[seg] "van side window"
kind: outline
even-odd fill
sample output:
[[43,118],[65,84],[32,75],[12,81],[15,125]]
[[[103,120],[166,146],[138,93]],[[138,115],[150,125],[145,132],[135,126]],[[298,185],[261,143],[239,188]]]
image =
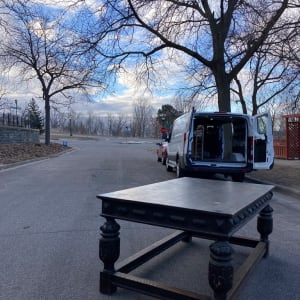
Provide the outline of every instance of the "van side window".
[[183,134],[185,132],[186,128],[187,121],[189,118],[189,114],[183,116],[178,118],[174,123],[173,130],[172,129],[172,134],[173,138],[179,134]]
[[263,115],[257,118],[257,130],[259,134],[267,134],[267,116],[265,115]]

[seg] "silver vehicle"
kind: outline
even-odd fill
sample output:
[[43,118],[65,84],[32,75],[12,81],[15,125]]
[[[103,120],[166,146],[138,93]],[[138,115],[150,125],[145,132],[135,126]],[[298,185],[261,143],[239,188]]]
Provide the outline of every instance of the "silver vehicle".
[[168,146],[168,157],[166,163],[166,167],[168,171],[176,170],[178,178],[188,173],[193,172],[204,174],[214,174],[219,173],[231,176],[233,181],[243,181],[246,172],[250,172],[255,169],[269,169],[273,167],[274,159],[273,139],[272,130],[272,122],[269,113],[252,116],[241,114],[228,113],[200,112],[192,111],[181,116],[174,121],[171,135]]

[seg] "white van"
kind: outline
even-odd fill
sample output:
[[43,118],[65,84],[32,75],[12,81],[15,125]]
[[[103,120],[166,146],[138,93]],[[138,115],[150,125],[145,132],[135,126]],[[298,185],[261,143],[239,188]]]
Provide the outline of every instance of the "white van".
[[219,173],[231,176],[233,181],[243,181],[246,172],[250,172],[254,169],[272,169],[274,161],[274,156],[272,126],[272,121],[269,113],[252,116],[241,114],[213,112],[209,113],[192,111],[181,116],[174,121],[168,147],[168,158],[166,162],[166,167],[168,171],[176,170],[178,178],[190,172],[202,173],[207,175]]

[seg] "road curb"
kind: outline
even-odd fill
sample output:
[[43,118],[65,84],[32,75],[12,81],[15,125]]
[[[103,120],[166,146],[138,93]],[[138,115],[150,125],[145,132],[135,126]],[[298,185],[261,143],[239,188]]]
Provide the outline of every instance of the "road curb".
[[273,183],[268,181],[264,181],[256,179],[250,176],[246,176],[247,180],[248,180],[254,183],[262,184],[273,185],[275,186],[274,190],[278,192],[283,193],[287,195],[289,195],[296,198],[300,200],[300,190],[295,189]]

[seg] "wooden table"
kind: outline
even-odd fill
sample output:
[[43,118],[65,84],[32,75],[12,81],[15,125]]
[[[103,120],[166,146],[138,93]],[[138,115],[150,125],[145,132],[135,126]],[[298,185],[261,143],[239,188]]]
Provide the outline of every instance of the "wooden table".
[[[268,255],[268,249],[269,245],[268,236],[272,231],[272,209],[269,203],[272,197],[273,186],[267,185],[254,184],[192,178],[181,178],[119,191],[96,196],[102,200],[102,216],[107,220],[101,227],[101,237],[99,243],[99,255],[105,266],[100,275],[100,292],[104,294],[113,294],[118,287],[126,288],[162,299],[224,299],[231,298],[237,291],[244,278],[261,258]],[[213,297],[192,292],[164,285],[160,283],[131,275],[129,273],[155,256],[182,240],[189,241],[193,237],[208,239],[213,241],[210,247],[210,259],[208,269],[208,281],[213,291]],[[115,263],[119,257],[120,249],[119,225],[115,219],[119,219],[164,227],[177,229],[177,231],[127,259],[115,270]],[[232,248],[231,244],[235,244],[253,248],[250,255],[238,270],[234,271],[232,260]],[[257,229],[260,234],[260,240],[234,236],[232,235],[258,214]]]

